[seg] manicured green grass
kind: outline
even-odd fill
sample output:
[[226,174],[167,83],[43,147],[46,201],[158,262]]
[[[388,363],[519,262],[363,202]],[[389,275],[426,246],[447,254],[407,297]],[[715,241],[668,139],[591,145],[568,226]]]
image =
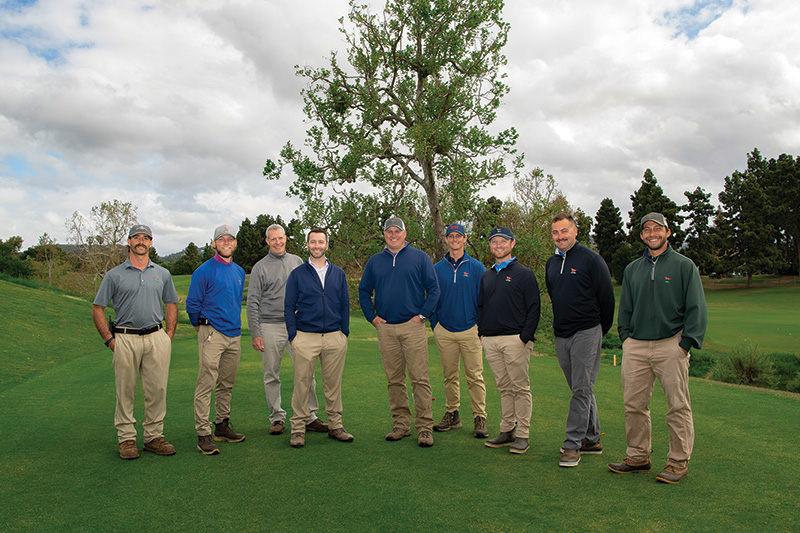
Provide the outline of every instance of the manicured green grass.
[[[215,529],[331,531],[424,530],[440,531],[577,530],[621,531],[702,530],[796,531],[800,488],[800,454],[795,443],[800,420],[799,397],[691,380],[697,437],[689,477],[677,487],[660,484],[653,479],[664,463],[669,439],[663,420],[666,408],[658,386],[652,404],[654,473],[622,476],[610,473],[604,464],[622,459],[625,452],[624,420],[618,367],[602,366],[596,388],[606,451],[603,456],[585,456],[578,468],[562,469],[557,464],[569,394],[556,360],[549,357],[532,358],[531,372],[534,403],[532,446],[526,455],[512,456],[506,449],[492,450],[471,436],[470,422],[462,429],[436,435],[433,449],[418,448],[415,435],[393,444],[383,439],[391,426],[385,380],[371,326],[355,313],[343,385],[345,427],[356,436],[353,444],[338,443],[321,434],[308,434],[305,449],[291,449],[287,435],[269,436],[259,357],[243,336],[243,356],[234,393],[233,426],[248,436],[242,444],[221,443],[222,454],[208,458],[196,451],[192,404],[197,368],[196,342],[190,326],[181,322],[173,349],[165,431],[179,452],[171,458],[145,454],[137,461],[119,460],[113,423],[114,381],[110,352],[101,344],[89,318],[89,302],[0,282],[0,297],[5,323],[0,331],[2,376],[12,360],[23,357],[47,363],[18,381],[2,381],[3,437],[0,449],[0,524],[8,531],[103,530],[202,530]],[[431,344],[430,372],[437,420],[444,411],[442,378],[435,346]],[[498,431],[499,399],[488,365],[486,369],[490,433]],[[10,300],[24,300],[28,309],[52,308],[49,313],[8,313]],[[292,369],[287,357],[283,366],[285,408],[290,404]],[[22,339],[45,327],[54,339],[49,345]],[[72,347],[51,363],[47,357],[58,342]],[[462,379],[462,416],[470,419],[466,382]],[[143,420],[141,391],[135,416]]]

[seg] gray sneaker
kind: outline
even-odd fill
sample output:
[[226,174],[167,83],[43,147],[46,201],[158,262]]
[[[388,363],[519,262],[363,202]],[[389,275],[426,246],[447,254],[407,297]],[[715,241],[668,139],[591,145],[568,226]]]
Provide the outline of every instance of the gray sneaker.
[[500,432],[498,436],[485,442],[485,446],[492,448],[498,448],[506,446],[510,446],[515,440],[514,431],[510,432]]
[[486,426],[485,418],[478,416],[474,417],[474,430],[473,434],[475,438],[488,438],[488,432]]
[[524,454],[529,448],[529,438],[516,437],[514,441],[510,447],[510,453],[519,454]]
[[443,417],[441,423],[434,425],[433,429],[438,432],[444,432],[453,429],[457,429],[462,428],[462,423],[461,423],[458,410],[451,412],[446,412]]

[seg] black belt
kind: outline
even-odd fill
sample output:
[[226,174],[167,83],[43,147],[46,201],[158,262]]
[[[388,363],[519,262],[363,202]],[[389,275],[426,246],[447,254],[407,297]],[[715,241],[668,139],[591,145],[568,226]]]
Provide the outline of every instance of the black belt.
[[198,325],[211,325],[211,324],[207,318],[198,318]]
[[155,332],[159,330],[163,327],[161,323],[159,323],[150,327],[137,329],[138,328],[128,328],[115,326],[113,329],[113,333],[117,333],[137,335],[143,336]]

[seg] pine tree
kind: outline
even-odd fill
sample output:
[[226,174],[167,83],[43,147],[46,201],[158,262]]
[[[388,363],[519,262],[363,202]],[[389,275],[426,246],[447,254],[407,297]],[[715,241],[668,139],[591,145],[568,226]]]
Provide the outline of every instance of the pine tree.
[[623,223],[619,209],[614,204],[613,200],[609,198],[604,198],[601,202],[600,207],[595,216],[596,223],[593,234],[595,247],[605,261],[613,275],[615,274],[613,265],[614,261],[614,256],[625,239],[622,229]]
[[717,269],[717,259],[713,242],[715,229],[711,226],[710,221],[716,211],[710,202],[711,194],[698,186],[693,192],[685,191],[684,193],[689,203],[682,208],[688,213],[687,219],[691,220],[685,241],[686,247],[684,254],[693,260],[702,274],[710,274]]
[[684,243],[685,233],[681,228],[685,218],[679,214],[681,208],[676,203],[664,195],[663,189],[659,186],[655,177],[650,169],[646,169],[640,188],[631,197],[633,210],[629,212],[628,233],[628,240],[637,256],[644,251],[644,245],[640,237],[640,221],[642,217],[651,212],[659,212],[665,216],[672,233],[669,240],[672,247],[679,250]]

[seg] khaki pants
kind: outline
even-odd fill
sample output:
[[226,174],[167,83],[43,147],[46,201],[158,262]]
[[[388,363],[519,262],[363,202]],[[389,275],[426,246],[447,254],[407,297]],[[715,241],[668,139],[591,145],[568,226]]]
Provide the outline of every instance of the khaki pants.
[[241,347],[240,342],[241,336],[229,337],[219,332],[209,325],[200,325],[198,331],[199,369],[194,401],[195,417],[195,428],[199,436],[211,435],[211,424],[209,417],[211,392],[215,389],[215,423],[219,423],[230,416],[232,391],[240,361]]
[[654,341],[646,341],[629,338],[623,343],[622,379],[627,443],[627,456],[634,461],[647,461],[651,453],[651,421],[649,407],[655,380],[657,377],[665,394],[668,407],[666,421],[670,436],[670,444],[667,464],[679,468],[686,467],[691,456],[694,438],[693,418],[688,387],[689,356],[679,347],[682,332],[673,337]]
[[387,378],[391,413],[394,427],[410,429],[411,414],[406,384],[406,367],[412,387],[415,412],[414,426],[417,431],[432,431],[433,424],[432,411],[432,393],[428,375],[427,331],[424,324],[412,320],[401,324],[381,324],[377,326],[379,350]]
[[144,336],[117,333],[113,355],[116,389],[115,425],[117,429],[119,442],[136,439],[134,411],[136,385],[140,374],[144,393],[145,421],[143,425],[144,443],[158,437],[163,437],[163,422],[166,412],[166,393],[171,353],[171,341],[165,331],[162,329]]
[[522,438],[529,438],[529,431],[532,412],[532,399],[529,374],[530,356],[531,351],[527,344],[523,343],[518,335],[490,336],[484,336],[482,340],[486,355],[487,362],[495,376],[497,386],[501,396],[501,412],[500,432],[511,432],[516,425],[516,436]]
[[459,360],[463,359],[466,378],[470,395],[473,418],[479,416],[486,419],[486,390],[483,375],[483,352],[481,342],[477,333],[477,325],[463,332],[450,332],[439,323],[434,330],[434,335],[440,355],[443,372],[446,401],[446,412],[456,411],[460,406]]
[[341,392],[341,384],[347,349],[347,337],[340,331],[322,334],[298,331],[292,343],[294,358],[294,388],[292,396],[292,404],[293,415],[290,420],[293,433],[304,433],[306,424],[312,422],[308,402],[309,392],[314,390],[312,386],[317,359],[320,361],[329,431],[343,427],[342,416],[343,408]]

